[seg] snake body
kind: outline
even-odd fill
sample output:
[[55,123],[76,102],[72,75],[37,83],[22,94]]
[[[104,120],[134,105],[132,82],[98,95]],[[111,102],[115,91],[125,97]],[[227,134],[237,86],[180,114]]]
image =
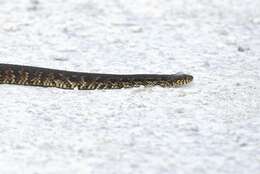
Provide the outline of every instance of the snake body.
[[62,70],[43,68],[39,67],[18,65],[8,64],[0,64],[0,84],[10,84],[32,86],[49,87],[53,87],[65,89],[93,90],[96,89],[116,89],[137,87],[142,86],[149,87],[153,86],[170,87],[179,87],[188,83],[194,79],[191,75],[183,74],[171,74],[167,75],[161,74],[129,74],[125,75],[115,74],[106,74],[88,73],[68,71]]

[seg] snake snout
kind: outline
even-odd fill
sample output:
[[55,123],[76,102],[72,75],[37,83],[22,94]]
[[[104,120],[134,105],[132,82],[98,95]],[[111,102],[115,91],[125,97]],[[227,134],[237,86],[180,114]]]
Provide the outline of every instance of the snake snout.
[[191,75],[186,75],[186,80],[187,82],[191,82],[193,80],[193,76]]

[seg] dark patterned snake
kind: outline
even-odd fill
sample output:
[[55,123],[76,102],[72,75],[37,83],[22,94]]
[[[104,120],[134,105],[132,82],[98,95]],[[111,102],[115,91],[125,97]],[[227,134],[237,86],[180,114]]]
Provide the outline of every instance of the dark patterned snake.
[[104,74],[90,73],[76,72],[60,70],[44,68],[29,66],[16,65],[10,64],[0,64],[0,84],[6,84],[25,85],[29,86],[52,87],[67,89],[92,90],[97,89],[116,89],[137,87],[141,86],[148,87],[154,86],[169,87],[179,87],[184,85],[192,81],[193,77],[191,75],[183,74],[172,74],[168,75],[158,74],[132,74],[134,75]]

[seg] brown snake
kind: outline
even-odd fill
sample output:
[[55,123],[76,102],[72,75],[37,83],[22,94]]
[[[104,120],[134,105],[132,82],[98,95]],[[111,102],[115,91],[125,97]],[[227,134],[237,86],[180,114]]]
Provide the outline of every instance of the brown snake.
[[88,73],[68,71],[52,69],[36,67],[31,66],[27,66],[8,64],[0,64],[0,84],[6,84],[25,85],[29,86],[52,87],[67,89],[92,90],[97,89],[116,89],[137,87],[141,86],[148,87],[154,86],[169,87],[179,87],[185,85],[193,80],[193,76],[185,74],[172,74],[168,75],[158,74],[136,74],[132,75],[106,74]]

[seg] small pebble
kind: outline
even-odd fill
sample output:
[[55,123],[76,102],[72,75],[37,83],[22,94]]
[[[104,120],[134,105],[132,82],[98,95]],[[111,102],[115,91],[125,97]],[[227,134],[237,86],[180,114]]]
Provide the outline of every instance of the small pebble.
[[249,48],[240,46],[238,46],[238,51],[240,52],[244,52],[249,50]]
[[177,108],[175,111],[178,113],[184,113],[184,108]]
[[139,27],[132,27],[132,32],[135,33],[139,33],[143,32],[143,28]]

